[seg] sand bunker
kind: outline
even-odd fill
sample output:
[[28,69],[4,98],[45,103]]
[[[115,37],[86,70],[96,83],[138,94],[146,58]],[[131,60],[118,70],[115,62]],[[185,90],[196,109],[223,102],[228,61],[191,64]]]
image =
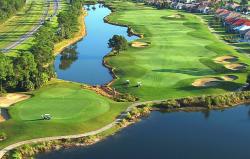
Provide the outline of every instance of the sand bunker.
[[192,85],[196,87],[205,87],[214,86],[218,84],[223,81],[233,81],[237,79],[238,79],[238,77],[234,75],[224,75],[226,76],[218,77],[211,77],[198,79],[193,82]]
[[143,48],[148,46],[150,44],[143,42],[133,42],[131,46],[134,47],[139,48]]
[[2,117],[0,113],[0,122],[6,121],[5,120],[3,117],[3,115]]
[[192,84],[193,86],[198,87],[205,87],[214,86],[218,84],[218,82],[223,81],[219,78],[215,77],[209,77],[207,78],[203,78],[195,80]]
[[222,57],[218,57],[213,60],[217,63],[224,64],[224,66],[228,69],[236,71],[239,70],[246,69],[248,65],[243,63],[234,63],[234,62],[238,61],[238,57],[234,56],[220,56]]
[[0,107],[7,107],[11,106],[11,105],[16,103],[27,99],[31,97],[30,95],[22,94],[14,93],[10,93],[5,96],[3,97],[0,97]]
[[238,57],[234,56],[220,56],[222,57],[218,57],[213,60],[217,63],[222,63],[222,64],[234,62],[238,60]]
[[182,18],[185,16],[181,14],[173,14],[175,15],[166,16],[169,18],[178,18],[176,19]]
[[233,81],[237,79],[238,79],[238,77],[234,75],[227,75],[220,77],[225,81]]
[[232,63],[231,64],[227,64],[224,66],[228,69],[233,70],[239,70],[246,69],[248,65],[243,63]]

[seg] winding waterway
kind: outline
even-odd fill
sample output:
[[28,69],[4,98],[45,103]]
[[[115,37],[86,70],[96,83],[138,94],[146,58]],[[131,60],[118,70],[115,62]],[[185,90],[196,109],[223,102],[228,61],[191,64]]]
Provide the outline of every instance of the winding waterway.
[[121,35],[125,37],[129,42],[138,38],[137,36],[128,36],[128,28],[119,26],[112,25],[104,22],[104,18],[111,13],[110,9],[100,4],[85,6],[84,7],[88,10],[88,14],[85,20],[87,31],[87,35],[79,42],[63,51],[61,54],[56,57],[55,63],[55,67],[58,78],[60,79],[77,82],[84,83],[92,85],[101,85],[107,83],[112,80],[112,76],[107,68],[103,66],[102,62],[104,56],[108,54],[112,50],[108,46],[108,40],[114,35]]
[[126,159],[130,158],[145,159],[225,159],[246,159],[250,157],[250,153],[249,149],[250,145],[250,105],[242,105],[230,109],[205,112],[180,112],[168,113],[154,112],[147,118],[129,127],[124,129],[119,133],[99,143],[85,148],[79,147],[55,151],[39,155],[38,159],[88,159]]

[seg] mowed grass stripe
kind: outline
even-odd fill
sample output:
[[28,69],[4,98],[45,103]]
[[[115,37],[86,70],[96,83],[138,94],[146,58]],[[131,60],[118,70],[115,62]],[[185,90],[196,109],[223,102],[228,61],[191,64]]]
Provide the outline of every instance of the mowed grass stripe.
[[[9,111],[12,118],[9,120],[0,124],[0,130],[6,133],[8,137],[8,139],[0,143],[0,149],[9,144],[24,140],[41,137],[62,135],[77,134],[95,130],[100,128],[114,121],[118,115],[128,107],[129,103],[118,103],[99,95],[92,91],[81,89],[81,85],[76,83],[66,82],[57,80],[53,80],[46,86],[34,92],[34,96],[27,100],[17,104],[9,108]],[[47,113],[52,115],[52,120],[47,121],[41,120],[41,115]]]
[[[144,34],[145,38],[138,41],[147,41],[151,43],[150,47],[142,48],[131,48],[122,52],[117,56],[112,56],[107,59],[110,64],[116,68],[115,72],[120,78],[112,85],[121,92],[130,93],[141,98],[141,100],[149,100],[195,96],[203,94],[216,94],[234,90],[241,86],[245,83],[245,79],[246,73],[227,70],[227,72],[218,71],[221,65],[214,63],[213,59],[218,56],[227,55],[234,55],[239,57],[239,62],[250,64],[248,58],[244,55],[240,54],[230,46],[217,39],[209,30],[206,24],[204,24],[199,16],[188,13],[171,10],[158,10],[153,8],[147,7],[142,4],[138,3],[123,2],[122,6],[120,2],[110,4],[118,8],[118,14],[114,13],[109,17],[112,21],[130,25],[135,31]],[[192,86],[192,82],[198,78],[214,76],[219,77],[229,73],[239,75],[239,79],[232,82],[223,82],[215,87],[211,87],[201,88]],[[168,19],[166,17],[176,14],[182,14],[184,18]],[[124,86],[123,84],[128,78],[131,82],[130,86]],[[142,87],[138,88],[135,86],[138,81],[142,81]],[[206,59],[206,62],[202,61],[200,59]],[[123,8],[126,3],[127,9]]]
[[[23,35],[31,30],[34,26],[39,24],[41,18],[44,14],[47,6],[46,7],[46,2],[48,1],[42,0],[38,0],[34,1],[30,1],[27,5],[25,9],[20,12],[13,18],[12,18],[6,22],[1,25],[0,26],[1,27],[0,34],[0,48],[2,49],[6,47],[12,43],[10,42],[13,42],[17,40]],[[30,9],[29,11],[29,7],[31,7]],[[26,12],[27,10],[27,14]]]

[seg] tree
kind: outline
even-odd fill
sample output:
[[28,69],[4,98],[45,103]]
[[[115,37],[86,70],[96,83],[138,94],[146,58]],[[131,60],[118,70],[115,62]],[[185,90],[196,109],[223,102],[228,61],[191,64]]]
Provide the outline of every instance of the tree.
[[111,39],[110,38],[108,44],[109,48],[111,48],[116,51],[117,51],[118,54],[121,50],[126,50],[128,45],[127,42],[127,40],[122,36],[118,35],[114,35]]
[[0,22],[4,21],[8,18],[14,14],[25,5],[26,1],[27,0],[0,0]]
[[248,10],[248,5],[247,7],[248,3],[248,0],[241,0],[240,4],[243,12],[247,12]]
[[0,54],[0,93],[4,92],[3,85],[7,80],[7,77],[13,75],[13,66],[12,62],[9,57],[4,56],[6,55]]
[[250,73],[249,75],[248,73],[246,82],[249,84],[250,84]]
[[15,80],[19,82],[17,83],[18,87],[26,91],[29,91],[34,90],[35,86],[34,87],[34,82],[31,78],[37,74],[37,65],[35,61],[34,57],[31,53],[27,52],[21,52],[19,57],[18,57],[14,60],[14,64],[15,78],[16,76]]
[[248,4],[248,0],[241,0],[240,4],[244,7]]

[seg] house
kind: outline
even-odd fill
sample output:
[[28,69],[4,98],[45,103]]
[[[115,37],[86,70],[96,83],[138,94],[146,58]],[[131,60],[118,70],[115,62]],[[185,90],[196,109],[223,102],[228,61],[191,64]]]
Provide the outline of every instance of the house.
[[184,3],[178,3],[175,7],[175,9],[182,10],[184,5]]
[[244,37],[247,32],[250,31],[250,26],[248,26],[244,24],[242,28],[241,26],[241,29],[238,30],[239,34],[240,37]]
[[247,42],[250,42],[250,31],[248,31],[244,36],[244,40]]

